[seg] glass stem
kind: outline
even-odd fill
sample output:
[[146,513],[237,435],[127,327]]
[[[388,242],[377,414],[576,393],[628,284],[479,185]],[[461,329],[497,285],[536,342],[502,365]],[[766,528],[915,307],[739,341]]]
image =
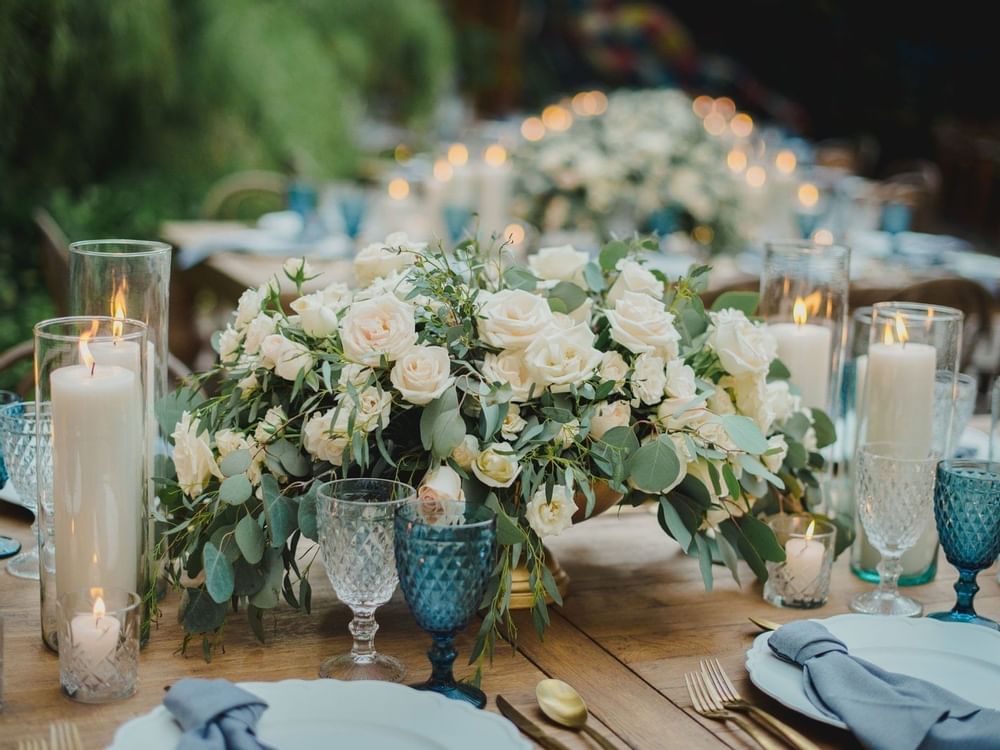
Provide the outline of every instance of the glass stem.
[[355,663],[370,663],[375,660],[376,652],[374,646],[374,638],[379,626],[374,618],[374,610],[354,610],[352,619],[349,625],[349,630],[354,639],[351,651]]
[[433,645],[427,653],[432,665],[432,674],[429,682],[443,684],[455,684],[455,679],[453,673],[453,664],[457,656],[457,650],[453,647],[454,634],[432,634]]
[[976,615],[973,605],[974,598],[979,589],[976,579],[979,571],[962,568],[958,568],[959,574],[959,578],[953,586],[957,594],[957,600],[953,612],[965,615],[974,616]]
[[894,598],[898,596],[898,580],[902,571],[901,555],[897,554],[892,554],[883,552],[877,568],[879,575],[879,585],[877,590],[880,596],[884,598]]

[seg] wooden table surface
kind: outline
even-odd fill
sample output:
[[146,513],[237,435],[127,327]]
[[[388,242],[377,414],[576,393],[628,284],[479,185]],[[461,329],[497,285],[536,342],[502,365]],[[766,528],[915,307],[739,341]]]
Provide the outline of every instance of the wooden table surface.
[[[574,685],[586,699],[600,727],[624,748],[753,748],[741,731],[696,717],[690,710],[682,676],[706,656],[716,656],[752,700],[776,713],[825,747],[857,747],[849,734],[800,717],[769,700],[750,685],[743,670],[744,654],[758,632],[746,619],[753,614],[785,623],[806,613],[774,608],[762,601],[760,585],[746,583],[741,590],[723,567],[718,569],[714,592],[704,592],[696,561],[685,557],[677,545],[663,534],[653,516],[642,509],[604,514],[553,538],[550,545],[572,578],[571,591],[562,610],[552,609],[552,624],[543,644],[535,639],[529,618],[521,617],[521,653],[501,648],[483,683],[493,711],[498,692],[538,722],[546,723],[532,701],[535,683],[546,676],[558,677]],[[226,629],[227,651],[206,664],[196,646],[187,657],[176,652],[183,636],[176,621],[177,595],[172,593],[164,603],[162,620],[140,659],[140,688],[133,698],[97,707],[74,703],[59,692],[57,657],[41,646],[37,584],[0,573],[0,613],[6,619],[5,708],[0,714],[0,747],[14,747],[18,738],[44,734],[51,720],[77,721],[88,748],[105,747],[120,724],[160,704],[164,688],[183,676],[224,677],[235,681],[313,678],[324,657],[349,650],[348,611],[332,594],[319,564],[313,570],[313,614],[296,613],[283,604],[266,622],[269,644],[256,643],[243,616],[234,616]],[[413,679],[426,675],[428,637],[418,629],[398,591],[391,602],[379,610],[378,648],[403,660]],[[846,554],[836,563],[830,603],[807,614],[820,617],[846,612],[849,597],[868,586],[849,574]],[[908,591],[933,611],[952,606],[954,571],[943,560],[937,582]],[[977,607],[987,616],[1000,617],[1000,589],[993,569],[981,575]],[[22,512],[0,502],[0,532],[29,541],[28,519]],[[574,749],[592,747],[586,739],[545,725]],[[461,638],[458,675],[468,674],[462,655],[468,653],[470,638]]]

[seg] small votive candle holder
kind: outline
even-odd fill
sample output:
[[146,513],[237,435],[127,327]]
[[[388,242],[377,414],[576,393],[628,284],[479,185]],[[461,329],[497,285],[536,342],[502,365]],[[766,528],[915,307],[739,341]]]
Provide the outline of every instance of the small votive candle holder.
[[769,519],[768,524],[787,556],[784,562],[766,562],[768,578],[764,585],[763,597],[768,602],[779,607],[809,609],[821,607],[828,601],[831,573],[835,550],[836,528],[833,524],[806,514],[779,514]]
[[57,601],[60,680],[63,691],[74,700],[85,703],[102,703],[127,698],[137,690],[141,600],[137,593],[111,588],[93,588],[61,594]]

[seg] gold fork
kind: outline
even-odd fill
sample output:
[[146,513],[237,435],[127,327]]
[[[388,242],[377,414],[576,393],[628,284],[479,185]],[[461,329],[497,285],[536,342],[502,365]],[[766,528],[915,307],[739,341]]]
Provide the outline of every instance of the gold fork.
[[747,713],[761,724],[780,736],[799,750],[821,750],[817,745],[793,728],[762,709],[751,704],[743,699],[726,673],[718,659],[701,660],[702,674],[719,695],[724,708],[741,713]]
[[18,741],[18,750],[48,750],[48,743],[43,739],[23,739]]
[[77,727],[75,723],[66,721],[55,722],[50,725],[50,738],[51,750],[84,750],[82,741]]
[[736,724],[764,750],[783,750],[783,746],[756,725],[739,714],[725,710],[720,702],[712,697],[701,673],[697,672],[685,673],[685,683],[695,711],[700,715],[706,718],[718,721],[728,721]]

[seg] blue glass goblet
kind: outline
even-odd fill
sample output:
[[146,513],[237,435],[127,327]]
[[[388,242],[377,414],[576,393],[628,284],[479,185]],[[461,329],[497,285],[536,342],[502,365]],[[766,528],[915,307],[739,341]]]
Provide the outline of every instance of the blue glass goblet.
[[462,237],[465,230],[472,216],[472,210],[469,206],[454,204],[449,204],[444,206],[443,213],[445,223],[450,239],[453,244],[458,242]]
[[[21,549],[21,544],[16,540],[10,537],[4,536],[0,536],[0,559],[10,557],[17,554]],[[20,396],[12,391],[0,390],[0,407],[21,401]],[[2,446],[0,446],[0,490],[4,487],[9,477],[7,469],[4,460]]]
[[449,698],[464,701],[482,709],[486,703],[485,693],[471,686],[457,683],[452,672],[457,652],[453,644],[455,636],[466,627],[479,606],[496,563],[496,520],[494,512],[484,506],[457,500],[418,500],[401,505],[396,517],[395,551],[401,589],[412,612],[420,627],[431,635],[433,643],[428,653],[433,672],[426,682],[412,686],[417,689],[437,692]]
[[948,562],[958,569],[959,578],[954,587],[957,594],[957,602],[951,611],[929,614],[931,618],[946,621],[972,623],[1000,630],[998,623],[976,614],[973,605],[974,598],[979,589],[976,580],[978,573],[992,564],[1000,552],[1000,465],[986,461],[968,460],[943,461],[938,467],[934,501],[934,512],[941,545],[945,552]]

